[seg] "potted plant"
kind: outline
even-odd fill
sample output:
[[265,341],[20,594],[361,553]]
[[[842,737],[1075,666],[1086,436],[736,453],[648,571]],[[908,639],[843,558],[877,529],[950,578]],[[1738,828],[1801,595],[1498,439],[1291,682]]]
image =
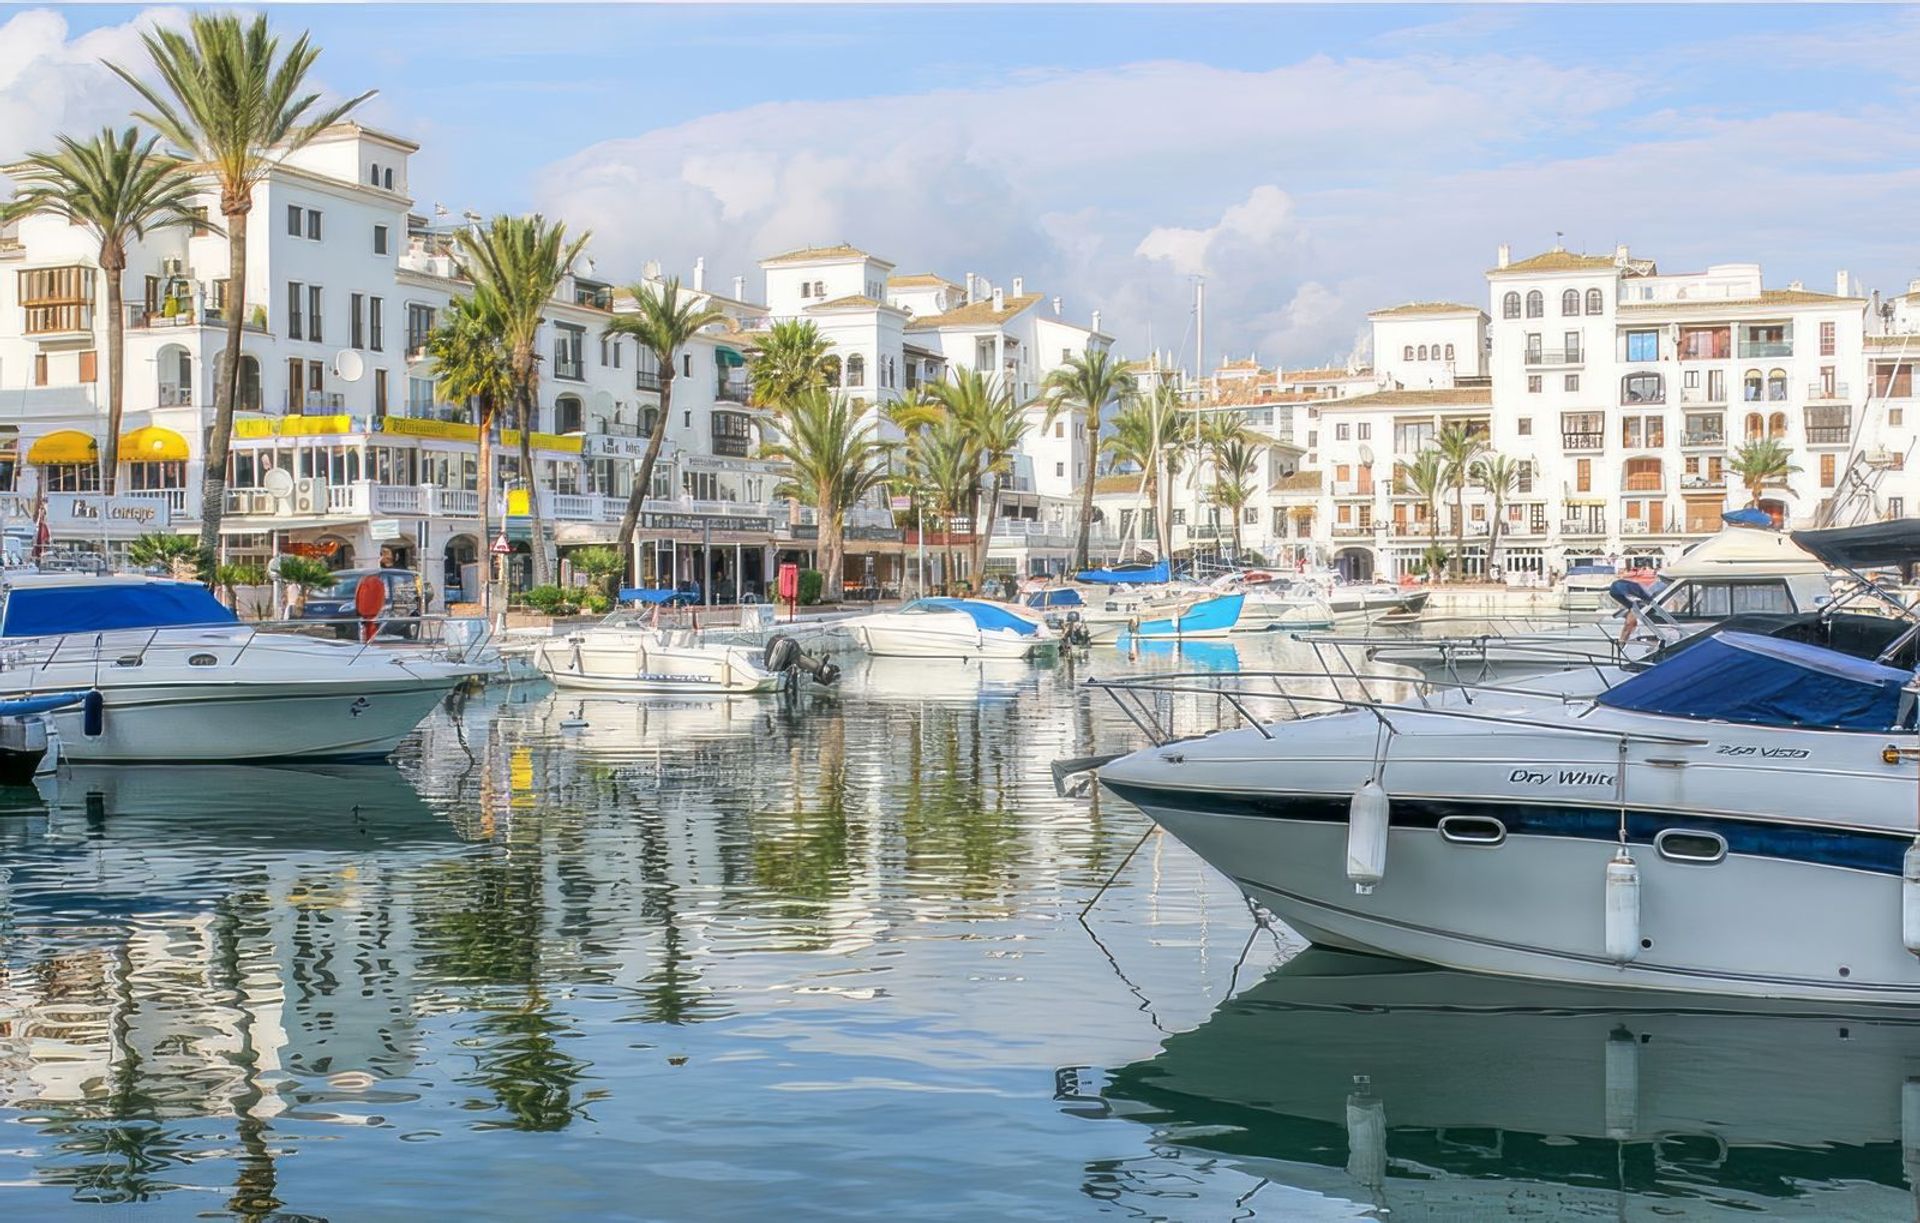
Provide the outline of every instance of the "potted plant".
[[202,559],[197,541],[190,536],[159,532],[149,532],[136,538],[128,544],[127,555],[129,562],[144,569],[159,569],[175,579],[190,580],[198,576]]
[[287,617],[297,619],[303,615],[308,592],[329,587],[336,581],[334,571],[323,561],[313,558],[285,555],[278,559],[278,579],[287,586]]
[[214,567],[213,582],[224,594],[227,606],[239,614],[238,591],[239,587],[264,585],[269,579],[263,566],[249,562],[223,562]]

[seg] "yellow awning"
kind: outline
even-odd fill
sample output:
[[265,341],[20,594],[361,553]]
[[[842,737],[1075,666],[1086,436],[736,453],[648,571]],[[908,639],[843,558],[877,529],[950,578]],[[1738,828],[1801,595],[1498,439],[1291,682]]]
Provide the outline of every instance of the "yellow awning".
[[120,459],[130,462],[186,461],[189,457],[188,442],[176,432],[157,426],[146,426],[123,434],[120,439]]
[[35,440],[28,451],[27,462],[34,464],[63,464],[92,463],[97,461],[97,442],[92,436],[75,430],[62,430],[47,434]]

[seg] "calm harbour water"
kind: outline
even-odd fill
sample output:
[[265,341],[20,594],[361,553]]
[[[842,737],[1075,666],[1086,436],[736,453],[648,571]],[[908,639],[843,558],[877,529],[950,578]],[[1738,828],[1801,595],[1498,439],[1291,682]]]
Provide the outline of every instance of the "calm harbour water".
[[884,1219],[1684,1217],[1773,1211],[1792,1218],[1915,1218],[1909,1171],[1920,1167],[1920,1023],[1806,1014],[1731,1014],[1527,988],[1309,950],[1283,928],[1260,926],[1234,888],[1166,837],[1151,836],[1082,924],[1078,913],[1149,828],[1125,803],[1055,797],[1049,762],[1139,741],[1105,697],[1077,686],[1091,671],[1273,665],[1288,645],[1269,639],[1037,668],[856,659],[839,689],[790,700],[576,699],[536,687],[494,691],[438,713],[389,767],[76,769],[44,793],[0,794],[0,1217],[147,1219]]

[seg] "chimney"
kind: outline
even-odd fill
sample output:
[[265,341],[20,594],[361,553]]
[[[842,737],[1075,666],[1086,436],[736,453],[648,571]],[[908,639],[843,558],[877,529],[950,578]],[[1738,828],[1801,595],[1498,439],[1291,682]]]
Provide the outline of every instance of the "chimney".
[[1798,280],[1789,282],[1788,289],[1794,292],[1799,292],[1804,290],[1803,282]]
[[1623,265],[1629,260],[1629,246],[1623,243],[1616,246],[1615,255],[1615,263]]
[[972,304],[976,299],[976,274],[969,271],[965,275],[964,281],[965,285],[965,304]]
[[1012,296],[1018,297],[1023,295],[1024,283],[1023,277],[1016,276],[1012,280]]
[[1052,298],[1052,312],[1055,317],[1059,317],[1062,312],[1062,298],[1057,295]]
[[1500,243],[1497,249],[1497,267],[1502,268],[1508,267],[1511,261],[1511,249],[1508,243]]
[[1842,270],[1836,274],[1836,295],[1843,297],[1850,296],[1850,277],[1848,271]]
[[996,287],[992,293],[992,307],[996,312],[1004,310],[1005,306],[1005,300],[1004,291]]
[[745,300],[745,276],[735,276],[733,279],[733,295],[735,300],[740,301]]
[[695,258],[692,274],[692,288],[696,291],[704,291],[705,273],[705,265],[704,256]]
[[1096,309],[1091,313],[1091,330],[1096,333],[1099,333],[1101,329],[1101,312]]

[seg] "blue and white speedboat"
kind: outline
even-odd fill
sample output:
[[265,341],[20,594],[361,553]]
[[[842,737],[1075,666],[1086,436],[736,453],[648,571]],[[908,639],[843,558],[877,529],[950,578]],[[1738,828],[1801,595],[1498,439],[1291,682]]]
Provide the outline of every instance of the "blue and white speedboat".
[[80,762],[265,760],[385,757],[452,688],[482,669],[416,648],[393,648],[265,630],[241,622],[202,585],[159,578],[9,573],[0,596],[0,702],[30,702],[38,697],[81,693],[85,699],[48,711],[63,757]]
[[1041,650],[1057,648],[1058,637],[1038,615],[1026,609],[983,600],[931,597],[914,600],[897,610],[877,612],[847,620],[843,625],[865,651],[876,656],[938,658],[1026,658]]
[[[1916,644],[1920,626],[1859,616],[1826,635],[1791,639],[1723,629],[1691,640],[1641,669],[1547,677],[1534,688],[1465,688],[1389,703],[1356,675],[1343,687],[1267,673],[1094,681],[1137,704],[1151,692],[1223,691],[1250,724],[1176,742],[1173,736],[1105,765],[1100,778],[1312,941],[1474,971],[1558,981],[1766,997],[1920,1004],[1920,735],[1916,735]],[[1920,559],[1920,521],[1795,536],[1814,555],[1844,570]]]

